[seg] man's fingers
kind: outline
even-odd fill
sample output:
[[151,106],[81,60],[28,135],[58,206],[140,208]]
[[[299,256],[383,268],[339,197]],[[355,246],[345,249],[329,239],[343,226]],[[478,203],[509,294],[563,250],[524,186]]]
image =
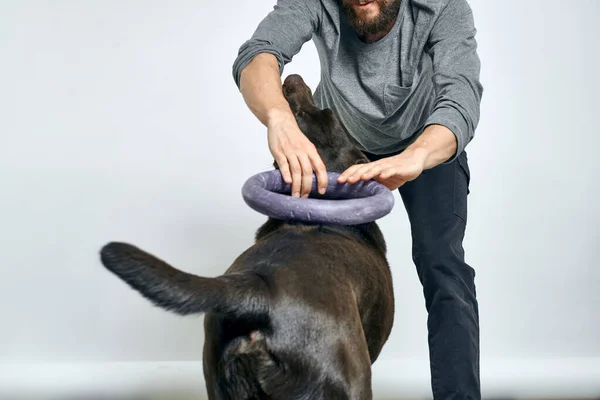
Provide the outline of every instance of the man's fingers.
[[290,166],[292,178],[292,186],[291,190],[292,196],[299,197],[300,193],[302,177],[302,170],[299,162],[296,156],[290,156],[289,159]]
[[339,176],[338,181],[340,183],[345,183],[351,175],[353,175],[356,170],[362,166],[362,164],[358,164],[360,165],[354,165],[348,168]]
[[376,162],[370,162],[372,163],[354,165],[346,170],[342,175],[338,181],[341,183],[346,182],[351,183],[355,183],[360,180],[367,180],[371,179],[376,176],[387,167],[384,164]]
[[275,154],[275,159],[277,163],[277,165],[284,180],[287,184],[291,184],[292,183],[292,179],[290,170],[288,162],[285,156],[286,155],[280,154],[282,153],[279,153]]
[[328,183],[328,178],[326,168],[319,155],[315,152],[316,153],[312,158],[311,156],[312,165],[314,169],[316,174],[318,191],[321,194],[325,194]]
[[371,164],[362,164],[348,177],[347,181],[350,183],[355,183],[359,180],[360,180],[363,174],[373,167],[373,165]]
[[310,194],[312,188],[313,172],[310,160],[307,154],[303,154],[298,157],[301,164],[302,173],[301,186],[301,191],[300,195],[305,198]]
[[362,171],[360,178],[365,180],[369,180],[380,173],[381,171],[385,169],[385,165],[373,163],[371,167],[369,169]]

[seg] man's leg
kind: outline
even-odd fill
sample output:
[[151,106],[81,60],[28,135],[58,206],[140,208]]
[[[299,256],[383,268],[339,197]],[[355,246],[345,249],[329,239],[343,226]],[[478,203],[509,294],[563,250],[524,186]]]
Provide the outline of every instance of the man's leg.
[[462,152],[458,159],[449,164],[442,164],[424,172],[416,179],[403,185],[399,189],[411,226],[413,260],[423,287],[426,309],[428,313],[428,337],[433,395],[435,400],[467,399],[480,400],[479,341],[479,316],[474,279],[475,271],[465,262],[463,245],[467,216],[467,197],[470,176],[466,153]]

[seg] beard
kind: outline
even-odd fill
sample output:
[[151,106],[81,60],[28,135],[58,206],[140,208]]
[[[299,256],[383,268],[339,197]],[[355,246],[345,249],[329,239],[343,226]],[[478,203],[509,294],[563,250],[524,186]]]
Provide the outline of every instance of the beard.
[[374,17],[369,18],[365,13],[358,12],[351,6],[354,4],[359,3],[359,0],[342,0],[342,6],[349,23],[355,29],[359,36],[373,35],[381,32],[390,27],[398,16],[401,0],[372,0],[379,5],[379,13]]

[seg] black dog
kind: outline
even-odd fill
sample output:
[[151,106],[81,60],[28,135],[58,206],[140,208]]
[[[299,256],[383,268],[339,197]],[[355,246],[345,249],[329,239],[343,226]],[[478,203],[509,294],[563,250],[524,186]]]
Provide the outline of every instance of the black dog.
[[[382,234],[375,222],[351,226],[335,226],[269,219],[257,232],[255,244],[242,253],[224,275],[213,278],[200,277],[180,271],[132,245],[113,242],[102,247],[101,260],[105,266],[157,306],[182,315],[205,313],[205,337],[203,368],[209,400],[361,399],[372,399],[371,365],[377,358],[392,329],[394,306],[392,280],[386,257],[386,245]],[[341,172],[355,163],[368,161],[355,145],[345,129],[331,110],[320,110],[314,104],[311,92],[299,75],[291,75],[284,82],[283,91],[301,129],[316,147],[328,170]]]

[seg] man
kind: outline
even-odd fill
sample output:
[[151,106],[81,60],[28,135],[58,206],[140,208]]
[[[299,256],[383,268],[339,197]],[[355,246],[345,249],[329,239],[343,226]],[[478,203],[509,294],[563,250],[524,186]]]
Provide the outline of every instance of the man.
[[483,89],[479,81],[480,67],[472,12],[466,0],[279,0],[274,8],[261,22],[251,38],[242,45],[233,66],[233,76],[249,108],[267,128],[268,144],[286,182],[292,183],[292,195],[306,197],[310,191],[313,171],[317,177],[319,192],[325,192],[327,180],[325,168],[315,148],[301,132],[282,94],[281,75],[285,66],[309,39],[314,41],[321,62],[321,80],[313,95],[319,108],[332,108],[372,162],[351,167],[340,176],[339,182],[355,183],[359,180],[375,179],[393,190],[398,189],[411,224],[413,258],[423,290],[428,318],[428,336],[432,388],[435,399],[480,399],[479,344],[479,319],[473,268],[465,262],[463,245],[467,216],[467,197],[470,177],[465,148],[472,139],[479,120],[479,110]]

